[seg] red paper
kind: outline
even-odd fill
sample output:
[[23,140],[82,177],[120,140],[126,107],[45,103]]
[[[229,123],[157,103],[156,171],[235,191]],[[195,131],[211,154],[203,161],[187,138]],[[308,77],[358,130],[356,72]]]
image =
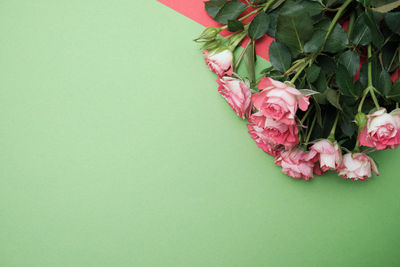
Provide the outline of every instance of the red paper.
[[[209,27],[220,27],[221,25],[213,20],[206,12],[204,6],[204,0],[157,0],[167,6],[171,8],[185,16],[195,21],[204,26]],[[265,36],[256,41],[256,51],[257,55],[265,59],[269,60],[268,54],[268,50],[269,46],[274,39],[266,35]],[[221,36],[226,36],[230,34],[230,32],[226,31],[221,32]],[[247,40],[241,43],[243,47],[247,44]],[[245,19],[245,22],[252,18]],[[250,12],[252,10],[250,9],[246,12]]]

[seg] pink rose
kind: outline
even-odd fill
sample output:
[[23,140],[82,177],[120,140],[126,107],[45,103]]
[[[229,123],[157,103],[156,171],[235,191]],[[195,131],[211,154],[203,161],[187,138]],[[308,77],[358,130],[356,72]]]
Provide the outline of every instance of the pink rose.
[[207,66],[220,77],[224,76],[225,75],[232,75],[233,68],[232,63],[233,59],[233,55],[231,51],[227,48],[222,50],[220,48],[211,52],[207,51],[207,50],[203,52]]
[[256,142],[257,146],[263,150],[265,152],[275,157],[278,155],[278,152],[282,146],[277,144],[272,143],[270,139],[266,136],[264,132],[264,128],[257,126],[257,124],[253,123],[248,123],[247,126],[249,130],[249,133],[252,139]]
[[287,125],[279,121],[276,121],[270,118],[264,116],[261,112],[257,112],[252,115],[249,120],[254,123],[258,126],[264,129],[263,134],[268,137],[269,140],[273,143],[283,145],[286,147],[293,147],[299,143],[298,134],[298,129],[296,125]]
[[309,101],[309,97],[304,95],[298,90],[288,86],[284,83],[269,78],[263,77],[257,86],[262,91],[256,94],[252,95],[252,101],[254,106],[265,116],[270,117],[277,121],[290,125],[295,124],[295,116],[298,107],[304,111],[308,109]]
[[218,79],[217,81],[219,85],[218,91],[225,99],[238,116],[245,120],[245,115],[249,117],[251,110],[251,93],[249,89],[244,82],[238,79],[226,76]]
[[371,169],[379,177],[379,173],[376,166],[375,162],[369,157],[363,153],[348,153],[343,156],[343,160],[341,165],[338,169],[338,174],[344,178],[355,180],[361,180],[365,181],[367,177],[371,177]]
[[[379,150],[390,148],[396,148],[400,143],[400,114],[394,114],[394,112],[388,114],[384,108],[383,108],[367,116],[367,124],[359,134],[358,139],[361,146],[375,147]],[[394,111],[398,113],[398,110]]]
[[281,152],[279,156],[275,159],[275,164],[282,167],[282,171],[287,175],[296,179],[301,178],[305,180],[309,180],[309,178],[313,178],[314,168],[315,163],[316,159],[316,152],[312,151],[306,152],[297,148],[291,149],[293,150],[285,151]]
[[341,150],[336,142],[334,144],[330,141],[326,139],[325,139],[315,143],[315,144],[309,149],[314,151],[319,154],[318,155],[320,163],[321,171],[325,172],[330,169],[334,170],[339,167],[339,166],[341,162]]

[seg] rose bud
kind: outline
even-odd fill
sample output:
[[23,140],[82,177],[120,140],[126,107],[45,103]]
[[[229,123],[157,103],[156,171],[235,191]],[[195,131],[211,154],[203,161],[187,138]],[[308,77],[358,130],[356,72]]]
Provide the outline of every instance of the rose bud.
[[291,149],[293,150],[285,151],[281,152],[279,156],[275,160],[275,164],[282,167],[282,171],[287,175],[296,179],[301,178],[305,180],[310,180],[308,179],[313,178],[314,168],[316,157],[316,152],[312,151],[306,152],[297,148]]
[[233,67],[232,65],[233,57],[232,51],[227,48],[222,46],[210,52],[207,50],[202,53],[204,54],[206,63],[210,70],[217,74],[220,78],[221,77],[225,75],[232,75]]
[[283,123],[264,116],[261,112],[257,112],[251,116],[250,121],[256,123],[260,127],[264,129],[264,133],[271,141],[273,143],[282,145],[286,147],[293,147],[299,143],[298,134],[298,130],[296,125],[287,125]]
[[249,117],[251,110],[251,93],[249,89],[244,82],[238,79],[226,76],[218,79],[217,81],[219,85],[218,92],[224,97],[227,102],[239,117],[245,120],[245,116]]
[[209,27],[205,29],[198,38],[194,39],[195,42],[205,42],[209,41],[214,40],[218,33],[221,32],[221,28],[220,28]]
[[348,153],[343,156],[343,160],[341,166],[337,169],[340,176],[350,179],[355,180],[360,180],[365,181],[367,177],[371,177],[371,169],[379,177],[379,173],[376,166],[375,162],[369,157],[363,153]]
[[217,39],[212,41],[206,42],[205,42],[201,48],[203,50],[210,50],[208,51],[216,49],[221,45],[222,40],[221,39]]
[[300,91],[281,82],[269,78],[263,77],[257,87],[262,91],[256,94],[252,95],[252,101],[254,106],[264,115],[286,124],[291,125],[295,124],[295,116],[298,107],[304,111],[308,109],[309,103],[309,96],[302,95]]
[[318,153],[318,157],[320,162],[320,166],[321,170],[323,173],[329,170],[329,169],[334,170],[339,167],[339,166],[341,162],[341,150],[338,145],[337,142],[333,143],[329,140],[328,139],[324,139],[315,143],[310,149]]
[[396,148],[400,143],[400,114],[395,114],[398,110],[389,114],[385,111],[387,110],[383,108],[367,116],[367,123],[364,127],[359,133],[358,139],[361,146],[376,147],[376,149],[380,150],[388,148]]

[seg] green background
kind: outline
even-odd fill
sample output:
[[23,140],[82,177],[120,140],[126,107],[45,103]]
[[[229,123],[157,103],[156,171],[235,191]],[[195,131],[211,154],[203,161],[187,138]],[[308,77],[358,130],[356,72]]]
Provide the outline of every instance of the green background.
[[334,174],[316,178],[309,182],[291,179],[282,174],[280,168],[273,165],[273,158],[262,152],[248,136],[246,124],[237,117],[217,92],[216,77],[206,68],[198,47],[191,41],[204,27],[155,1],[57,0],[16,1],[1,0],[0,8],[0,266],[286,266],[395,266],[400,264],[400,198],[399,151],[378,152],[374,155],[379,163],[381,175],[363,183],[342,180]]

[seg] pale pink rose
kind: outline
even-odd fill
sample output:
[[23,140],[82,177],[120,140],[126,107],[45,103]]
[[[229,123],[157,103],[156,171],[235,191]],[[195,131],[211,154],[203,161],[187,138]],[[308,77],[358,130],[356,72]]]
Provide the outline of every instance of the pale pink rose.
[[286,147],[293,147],[299,143],[298,134],[298,129],[296,125],[288,125],[278,121],[276,121],[271,118],[265,117],[261,112],[257,112],[252,115],[249,120],[254,123],[260,127],[264,129],[263,134],[268,137],[269,140],[273,143],[282,145]]
[[371,169],[379,177],[379,173],[376,166],[375,162],[369,157],[363,153],[348,153],[343,156],[343,160],[341,166],[337,169],[340,176],[350,179],[355,180],[360,180],[365,181],[367,177],[371,177]]
[[218,49],[211,52],[207,51],[207,50],[202,53],[204,54],[206,63],[210,70],[217,74],[220,78],[221,77],[225,75],[232,75],[233,68],[232,64],[233,60],[233,56],[232,52],[228,49],[227,49],[222,50]]
[[238,79],[226,76],[217,79],[219,86],[218,91],[225,99],[238,116],[245,120],[245,116],[249,117],[251,110],[251,93],[249,89],[244,82]]
[[282,171],[287,175],[296,179],[301,178],[305,180],[308,180],[313,177],[314,172],[314,168],[317,152],[313,151],[306,152],[297,148],[295,148],[290,150],[281,152],[279,156],[275,160],[275,164],[282,167]]
[[396,148],[400,143],[400,115],[393,112],[398,112],[398,109],[389,114],[385,111],[387,110],[383,108],[367,116],[367,124],[359,134],[358,139],[361,146],[375,147],[379,150],[390,148]]
[[323,173],[329,170],[334,170],[339,167],[339,166],[341,162],[341,150],[336,142],[334,143],[326,139],[325,139],[315,143],[309,150],[313,150],[318,153],[318,156],[321,170]]
[[247,126],[249,130],[249,133],[252,139],[256,142],[257,146],[263,150],[265,152],[275,157],[278,155],[278,151],[282,148],[282,146],[278,144],[274,144],[265,133],[264,128],[258,126],[257,124],[253,123],[248,123]]
[[304,95],[297,89],[290,87],[283,83],[264,76],[258,84],[258,89],[263,90],[256,94],[252,95],[252,100],[253,104],[262,114],[275,120],[290,125],[295,125],[295,117],[298,107],[304,111],[308,109],[309,103],[309,96]]

